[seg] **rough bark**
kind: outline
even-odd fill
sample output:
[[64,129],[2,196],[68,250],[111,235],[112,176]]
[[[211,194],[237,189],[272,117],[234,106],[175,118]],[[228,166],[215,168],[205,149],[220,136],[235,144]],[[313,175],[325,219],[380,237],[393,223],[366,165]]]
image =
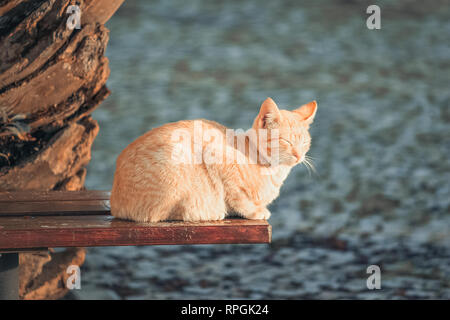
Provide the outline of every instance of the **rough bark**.
[[[89,114],[110,94],[105,84],[109,74],[108,60],[104,55],[108,39],[108,31],[103,25],[119,7],[124,0],[0,0],[0,191],[25,190],[79,190],[83,188],[87,164],[91,158],[90,149],[99,129],[97,123]],[[84,249],[59,253],[21,254],[20,261],[21,274],[20,295],[23,299],[61,298],[67,290],[63,284],[66,276],[64,265],[84,262]],[[69,5],[78,5],[81,10],[81,29],[70,30],[67,26],[69,15],[66,11]]]
[[19,275],[21,279],[26,279],[29,281],[21,281],[19,287],[19,292],[20,298],[25,300],[48,299],[60,299],[67,293],[66,282],[70,275],[67,272],[67,267],[71,265],[76,265],[81,266],[85,259],[85,248],[71,248],[61,252],[55,252],[51,250],[47,252],[28,254],[20,254],[19,262],[20,266]]

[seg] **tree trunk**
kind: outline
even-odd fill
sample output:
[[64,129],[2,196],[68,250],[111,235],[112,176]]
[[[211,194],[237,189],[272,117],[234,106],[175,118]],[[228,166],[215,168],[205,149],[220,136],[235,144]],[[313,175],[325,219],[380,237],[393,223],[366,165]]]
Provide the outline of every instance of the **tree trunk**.
[[[110,93],[105,84],[109,74],[108,60],[104,55],[108,39],[108,31],[103,25],[119,7],[124,0],[0,0],[0,191],[21,190],[79,190],[83,188],[86,172],[86,166],[90,160],[90,149],[100,127],[90,114]],[[84,260],[84,248],[57,253],[51,252],[43,254],[20,254],[20,297],[26,299],[42,299],[61,298],[67,291],[64,280],[67,276],[64,265],[81,264]],[[72,14],[67,12],[69,5],[78,5],[81,13],[81,28],[71,30],[66,24]]]

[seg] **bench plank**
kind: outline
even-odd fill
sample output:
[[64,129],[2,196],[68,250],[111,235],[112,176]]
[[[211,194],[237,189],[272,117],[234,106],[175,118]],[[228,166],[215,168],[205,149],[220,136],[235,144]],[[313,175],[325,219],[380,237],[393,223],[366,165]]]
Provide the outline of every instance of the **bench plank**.
[[36,215],[91,215],[110,214],[109,198],[110,196],[110,191],[30,191],[8,192],[0,192],[0,216]]
[[35,216],[44,215],[91,215],[110,214],[109,200],[55,200],[51,201],[21,201],[11,202],[13,201],[4,202],[0,201],[0,216],[10,216],[31,215]]
[[90,215],[86,216],[42,216],[30,217],[26,216],[6,217],[0,217],[0,249],[27,249],[47,247],[74,247],[162,245],[197,244],[252,243],[269,243],[271,239],[271,226],[264,220],[228,219],[220,221],[202,222],[182,222],[178,221],[153,223],[139,223],[118,219],[108,215]]
[[197,223],[180,221],[151,223],[138,223],[115,218],[110,215],[109,201],[110,191],[24,191],[22,192],[0,192],[0,251],[18,251],[28,249],[32,250],[47,247],[75,247],[159,245],[241,243],[269,243],[271,239],[271,226],[263,220],[229,219],[219,221],[201,222]]
[[82,191],[22,191],[4,192],[0,192],[0,202],[35,201],[42,201],[46,202],[51,201],[74,201],[78,200],[82,201],[93,200],[110,200],[110,191],[92,190],[84,190]]

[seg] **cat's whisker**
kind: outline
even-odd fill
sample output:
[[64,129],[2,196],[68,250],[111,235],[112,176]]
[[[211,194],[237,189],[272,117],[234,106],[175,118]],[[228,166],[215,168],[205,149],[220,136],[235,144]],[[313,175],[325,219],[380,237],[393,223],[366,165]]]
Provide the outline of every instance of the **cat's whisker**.
[[317,171],[315,167],[314,163],[312,159],[308,159],[308,163],[311,167],[312,170],[316,173],[317,173]]
[[314,163],[311,162],[310,164],[314,173],[317,174],[317,170],[314,164]]
[[311,176],[311,170],[309,166],[309,164],[306,160],[306,158],[302,163],[304,164],[308,172],[308,175]]
[[310,176],[311,176],[311,171],[317,174],[317,171],[313,163],[313,161],[310,156],[305,156],[305,158],[303,162],[304,164],[307,168]]

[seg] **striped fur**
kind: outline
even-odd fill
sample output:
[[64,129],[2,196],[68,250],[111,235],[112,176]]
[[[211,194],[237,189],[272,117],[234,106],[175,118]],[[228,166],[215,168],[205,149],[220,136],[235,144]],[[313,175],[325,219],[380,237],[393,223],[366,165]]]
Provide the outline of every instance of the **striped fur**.
[[[151,130],[127,146],[118,157],[111,196],[111,212],[116,217],[143,222],[155,222],[165,220],[175,220],[196,221],[224,219],[228,214],[235,213],[249,219],[269,219],[270,213],[266,207],[279,195],[279,191],[291,168],[305,159],[311,140],[308,130],[315,116],[317,105],[315,100],[293,111],[280,110],[272,99],[268,98],[264,101],[252,127],[258,135],[263,129],[267,130],[270,140],[274,129],[278,130],[279,164],[271,175],[265,174],[268,163],[230,163],[225,160],[220,163],[181,163],[172,157],[176,143],[173,139],[174,130],[182,129],[194,136],[194,120],[169,123]],[[202,154],[213,151],[218,147],[222,148],[224,156],[227,150],[236,152],[236,141],[231,142],[226,140],[226,127],[212,121],[204,120],[195,120],[201,124],[203,130],[216,130],[217,135],[214,140],[202,143],[201,150]],[[240,154],[248,159],[251,140],[247,138],[245,141],[246,149]],[[273,152],[269,143],[265,151],[258,147],[258,152],[264,151],[270,156]],[[194,142],[189,145],[194,149]]]

